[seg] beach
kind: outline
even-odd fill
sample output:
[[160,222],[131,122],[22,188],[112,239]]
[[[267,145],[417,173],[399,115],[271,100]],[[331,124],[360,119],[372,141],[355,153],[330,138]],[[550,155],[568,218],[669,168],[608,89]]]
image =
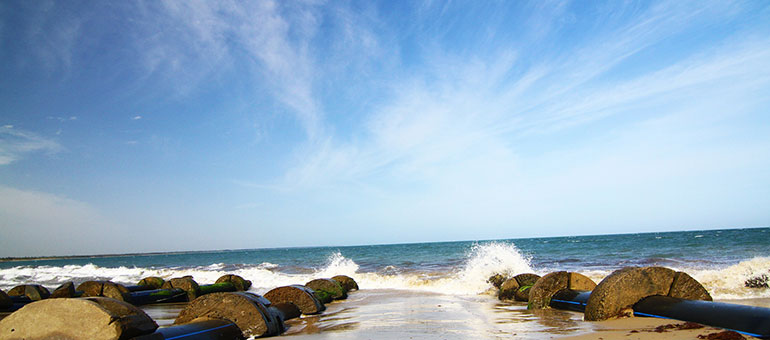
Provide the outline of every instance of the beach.
[[[360,290],[350,292],[348,298],[327,304],[327,310],[318,315],[309,315],[287,321],[288,330],[280,336],[296,339],[540,339],[544,338],[613,339],[693,338],[723,331],[712,328],[676,329],[678,321],[643,317],[596,322],[583,321],[583,313],[554,309],[528,310],[526,303],[498,300],[496,290],[487,280],[492,274],[547,273],[560,270],[579,272],[597,283],[615,270],[627,266],[662,266],[687,273],[700,282],[716,301],[770,308],[770,289],[753,289],[745,286],[744,281],[770,271],[770,258],[762,246],[770,243],[770,228],[615,235],[483,241],[342,247],[286,248],[158,254],[64,258],[0,263],[0,288],[6,291],[17,284],[36,283],[53,288],[67,281],[78,283],[88,280],[108,280],[127,285],[136,284],[142,277],[155,276],[169,278],[190,275],[201,284],[212,283],[225,273],[237,274],[253,282],[250,292],[263,295],[275,287],[304,283],[316,278],[348,275],[358,282]],[[143,305],[143,310],[162,327],[171,325],[186,303]]]

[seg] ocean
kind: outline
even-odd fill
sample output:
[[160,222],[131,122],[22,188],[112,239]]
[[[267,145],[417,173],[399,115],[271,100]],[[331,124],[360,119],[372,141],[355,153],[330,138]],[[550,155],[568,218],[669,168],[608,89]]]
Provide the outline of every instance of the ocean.
[[580,272],[598,282],[614,270],[627,266],[663,266],[688,273],[702,283],[716,299],[745,299],[770,298],[770,289],[750,289],[743,286],[746,279],[770,273],[770,228],[737,229],[537,238],[383,245],[258,249],[83,257],[0,262],[0,289],[6,290],[23,283],[37,283],[53,288],[67,281],[108,280],[124,284],[136,284],[141,278],[149,276],[173,277],[191,275],[200,283],[212,283],[224,273],[238,274],[253,282],[253,292],[264,293],[277,286],[307,282],[311,279],[342,274],[354,277],[362,289],[394,289],[470,296],[489,293],[488,277],[496,273],[513,274],[528,272],[543,274],[560,270]]

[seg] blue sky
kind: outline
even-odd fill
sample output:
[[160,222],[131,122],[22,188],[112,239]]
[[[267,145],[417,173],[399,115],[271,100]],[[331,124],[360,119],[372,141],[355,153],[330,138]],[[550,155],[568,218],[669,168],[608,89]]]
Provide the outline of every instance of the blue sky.
[[21,256],[463,240],[763,226],[770,224],[770,9],[769,2],[683,1],[656,2],[520,1],[148,1],[94,2],[2,1],[0,11],[0,256]]

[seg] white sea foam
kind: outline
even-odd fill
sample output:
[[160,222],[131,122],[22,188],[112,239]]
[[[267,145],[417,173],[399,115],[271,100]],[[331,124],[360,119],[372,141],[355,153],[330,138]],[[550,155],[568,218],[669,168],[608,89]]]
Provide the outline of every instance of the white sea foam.
[[766,288],[762,289],[750,288],[745,287],[745,281],[751,278],[757,277],[764,274],[770,276],[770,257],[756,257],[725,268],[703,269],[688,270],[687,268],[676,268],[679,270],[686,272],[701,283],[711,294],[714,299],[736,299],[759,298],[770,298],[770,289]]
[[481,245],[474,245],[467,255],[467,259],[462,266],[453,271],[441,273],[417,273],[399,274],[397,270],[387,270],[387,274],[379,273],[358,273],[351,276],[359,281],[359,286],[371,288],[422,290],[457,295],[475,295],[489,291],[490,285],[486,281],[489,277],[497,273],[512,274],[526,272],[532,272],[530,265],[529,258],[521,254],[514,244],[493,242]]
[[[314,278],[347,275],[357,280],[361,289],[402,289],[427,291],[457,295],[474,295],[488,292],[491,286],[485,281],[493,274],[500,273],[511,275],[528,272],[546,274],[544,270],[531,267],[529,257],[522,254],[512,243],[489,243],[474,246],[468,253],[465,261],[455,269],[443,272],[427,271],[402,271],[396,267],[376,272],[359,272],[359,265],[339,253],[331,253],[324,265],[307,274],[288,274],[280,271],[280,266],[267,262],[227,271],[224,263],[188,268],[99,267],[93,264],[58,266],[19,266],[0,270],[0,288],[6,290],[23,283],[38,283],[53,288],[65,282],[72,281],[77,284],[89,280],[108,280],[127,285],[135,284],[142,278],[149,276],[168,278],[191,275],[200,283],[212,283],[222,275],[230,273],[239,275],[253,282],[252,291],[262,294],[275,287],[292,284],[302,284]],[[689,274],[702,283],[715,299],[770,298],[770,289],[751,289],[743,286],[747,279],[770,273],[770,257],[757,257],[728,267],[704,269],[700,268],[672,268]],[[598,282],[612,271],[596,269],[580,272]]]

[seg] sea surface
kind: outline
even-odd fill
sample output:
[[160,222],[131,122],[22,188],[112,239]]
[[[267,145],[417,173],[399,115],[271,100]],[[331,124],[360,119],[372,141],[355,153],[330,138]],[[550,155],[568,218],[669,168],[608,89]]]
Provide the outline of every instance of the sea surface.
[[260,249],[52,259],[0,262],[0,289],[6,290],[23,283],[38,283],[53,288],[67,281],[108,280],[124,284],[136,284],[141,278],[149,276],[173,277],[191,275],[201,284],[212,283],[222,274],[233,273],[253,281],[253,292],[264,293],[277,286],[307,282],[311,279],[342,274],[355,278],[362,289],[389,289],[417,291],[464,296],[492,294],[487,278],[495,273],[514,274],[529,272],[545,274],[559,269],[583,273],[598,282],[612,271],[627,266],[663,266],[688,273],[703,284],[716,300],[770,298],[770,289],[750,289],[743,286],[746,279],[770,273],[770,228],[740,229],[518,239],[360,246]]

